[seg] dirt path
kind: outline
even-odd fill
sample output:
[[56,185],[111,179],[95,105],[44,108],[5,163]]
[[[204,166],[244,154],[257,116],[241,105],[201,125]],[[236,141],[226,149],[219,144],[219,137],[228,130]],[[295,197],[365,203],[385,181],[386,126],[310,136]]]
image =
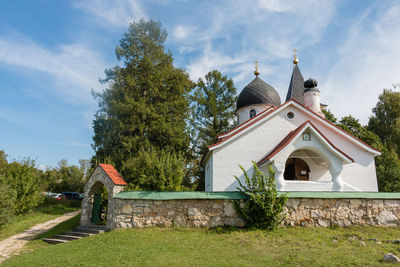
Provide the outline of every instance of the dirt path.
[[0,242],[0,263],[18,252],[18,250],[22,248],[28,241],[32,239],[36,236],[49,230],[58,224],[71,218],[79,214],[80,210],[68,213],[61,216],[43,223],[38,224],[27,230],[19,234],[14,235]]

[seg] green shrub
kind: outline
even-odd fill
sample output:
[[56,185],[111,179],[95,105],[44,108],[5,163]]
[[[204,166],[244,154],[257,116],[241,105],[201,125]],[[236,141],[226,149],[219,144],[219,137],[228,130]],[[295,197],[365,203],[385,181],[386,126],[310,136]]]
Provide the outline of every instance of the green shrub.
[[261,229],[272,230],[276,229],[279,224],[283,221],[284,215],[282,214],[284,205],[288,199],[287,194],[280,195],[279,197],[276,188],[274,174],[271,167],[269,169],[269,175],[267,176],[259,170],[257,164],[253,161],[253,173],[251,179],[241,165],[240,167],[243,171],[245,184],[242,183],[239,178],[235,176],[235,178],[241,186],[236,188],[244,194],[248,196],[248,199],[244,199],[242,204],[240,200],[234,200],[235,207],[237,212],[245,221],[247,227],[252,227]]
[[34,160],[29,159],[25,159],[20,162],[13,162],[9,164],[6,168],[5,175],[5,180],[11,189],[16,192],[15,209],[15,214],[21,214],[29,210],[38,206],[42,202],[43,198],[41,185],[40,180],[40,172],[35,168],[35,164]]
[[14,191],[10,189],[10,187],[4,184],[0,184],[0,227],[13,219],[15,210],[14,209],[15,193]]
[[183,157],[176,153],[171,153],[164,151],[151,150],[149,151],[140,152],[138,157],[128,160],[123,167],[123,171],[126,175],[126,179],[129,184],[127,190],[142,190],[165,191],[181,191],[182,189],[181,185],[184,175],[184,168],[185,162]]

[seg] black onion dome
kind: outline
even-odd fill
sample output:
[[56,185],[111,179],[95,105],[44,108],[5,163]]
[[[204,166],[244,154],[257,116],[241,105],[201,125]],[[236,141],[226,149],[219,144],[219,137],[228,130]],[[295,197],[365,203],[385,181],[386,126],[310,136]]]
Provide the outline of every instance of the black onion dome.
[[310,88],[317,87],[318,83],[315,79],[310,78],[304,82],[304,87],[306,88]]
[[278,106],[282,103],[278,93],[272,86],[257,77],[247,85],[241,92],[238,97],[236,106],[238,110],[239,109],[246,106],[257,104],[265,104],[269,105]]
[[318,92],[319,94],[319,91],[317,87],[318,83],[317,80],[316,80],[309,78],[308,80],[304,82],[304,88],[305,88],[303,93],[310,92],[310,91],[313,92]]
[[312,91],[319,92],[320,92],[317,87],[318,83],[315,79],[309,78],[308,80],[304,82],[304,88],[305,88],[304,92]]

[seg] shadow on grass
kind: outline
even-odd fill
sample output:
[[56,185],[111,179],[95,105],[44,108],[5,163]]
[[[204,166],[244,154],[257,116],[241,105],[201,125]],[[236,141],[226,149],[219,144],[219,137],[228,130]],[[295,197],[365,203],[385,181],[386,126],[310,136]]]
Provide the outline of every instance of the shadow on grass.
[[54,236],[52,235],[60,234],[64,232],[69,231],[78,226],[79,226],[80,222],[80,215],[77,215],[57,225],[48,231],[37,236],[32,240],[39,240],[43,238],[50,238]]

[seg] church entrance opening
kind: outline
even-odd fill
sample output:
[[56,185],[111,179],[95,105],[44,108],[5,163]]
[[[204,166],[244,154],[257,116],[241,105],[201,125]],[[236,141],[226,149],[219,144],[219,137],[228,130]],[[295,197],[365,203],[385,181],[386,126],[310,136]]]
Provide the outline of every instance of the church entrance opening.
[[286,165],[284,173],[284,179],[287,180],[295,180],[308,181],[309,177],[310,169],[308,165],[304,160],[297,158],[289,158],[286,163]]
[[91,212],[90,223],[98,225],[98,224],[102,225],[106,224],[107,219],[108,197],[108,192],[105,186],[102,182],[98,181],[92,186],[92,187],[90,191],[90,196],[93,200]]

